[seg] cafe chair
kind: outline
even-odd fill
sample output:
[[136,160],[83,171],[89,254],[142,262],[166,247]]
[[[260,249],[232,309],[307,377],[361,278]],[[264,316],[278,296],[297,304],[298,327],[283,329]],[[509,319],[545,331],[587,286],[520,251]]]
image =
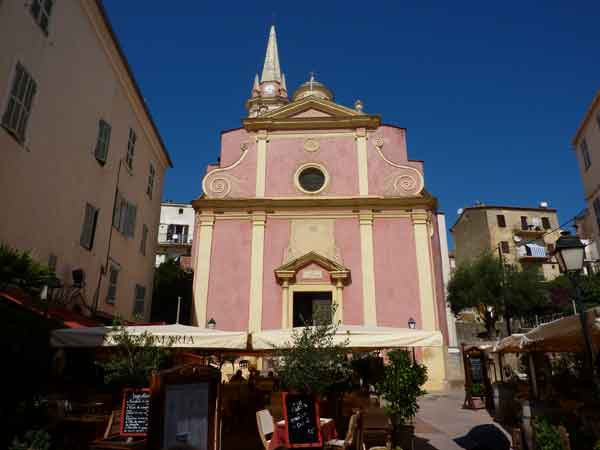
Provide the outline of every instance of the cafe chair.
[[256,416],[258,432],[260,436],[263,446],[265,450],[269,450],[270,439],[275,430],[274,422],[273,418],[268,410],[264,409],[256,412]]
[[361,411],[357,411],[350,417],[348,429],[345,440],[337,439],[330,440],[325,443],[325,448],[328,450],[364,450],[365,448],[363,442],[363,419]]

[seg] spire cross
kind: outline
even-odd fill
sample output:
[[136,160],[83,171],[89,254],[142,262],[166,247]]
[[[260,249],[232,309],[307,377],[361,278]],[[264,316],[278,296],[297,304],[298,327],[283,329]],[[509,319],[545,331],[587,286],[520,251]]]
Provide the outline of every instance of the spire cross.
[[313,83],[315,80],[315,75],[316,75],[314,71],[310,71],[312,72],[309,72],[309,78],[310,86],[310,90],[313,90]]

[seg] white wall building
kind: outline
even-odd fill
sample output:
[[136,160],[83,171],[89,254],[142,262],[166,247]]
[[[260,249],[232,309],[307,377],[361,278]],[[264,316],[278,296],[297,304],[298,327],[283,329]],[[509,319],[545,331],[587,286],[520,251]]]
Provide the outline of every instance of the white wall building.
[[168,259],[178,259],[185,267],[189,267],[189,262],[186,262],[186,257],[190,257],[191,253],[194,230],[194,209],[190,204],[180,203],[166,202],[161,204],[160,223],[158,233],[158,242],[159,246],[157,251],[155,263],[157,267]]

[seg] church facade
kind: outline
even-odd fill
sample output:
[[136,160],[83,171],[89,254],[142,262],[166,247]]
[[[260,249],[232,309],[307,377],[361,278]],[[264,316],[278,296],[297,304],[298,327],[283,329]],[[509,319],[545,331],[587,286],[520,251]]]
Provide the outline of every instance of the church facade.
[[[204,194],[193,202],[196,218],[193,252],[194,276],[194,312],[196,323],[201,326],[213,318],[218,329],[251,331],[292,327],[315,320],[319,307],[335,305],[333,320],[350,325],[370,325],[406,328],[410,319],[416,322],[416,328],[441,331],[447,343],[446,311],[436,199],[426,191],[422,161],[408,159],[405,128],[382,124],[380,116],[364,112],[360,100],[351,108],[335,103],[333,91],[312,77],[290,94],[280,67],[275,30],[272,26],[262,76],[256,76],[242,127],[222,133],[219,164],[209,166],[202,182]],[[423,349],[419,355],[429,367],[430,388],[440,387],[445,377],[444,349]]]

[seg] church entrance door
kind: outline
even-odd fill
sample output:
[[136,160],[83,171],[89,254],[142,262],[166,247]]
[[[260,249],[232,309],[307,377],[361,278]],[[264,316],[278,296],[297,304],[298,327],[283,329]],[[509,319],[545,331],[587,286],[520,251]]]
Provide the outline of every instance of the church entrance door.
[[294,292],[293,297],[293,327],[303,326],[306,324],[315,324],[319,319],[328,323],[332,321],[331,311],[332,301],[332,292],[328,291],[323,291],[319,292]]

